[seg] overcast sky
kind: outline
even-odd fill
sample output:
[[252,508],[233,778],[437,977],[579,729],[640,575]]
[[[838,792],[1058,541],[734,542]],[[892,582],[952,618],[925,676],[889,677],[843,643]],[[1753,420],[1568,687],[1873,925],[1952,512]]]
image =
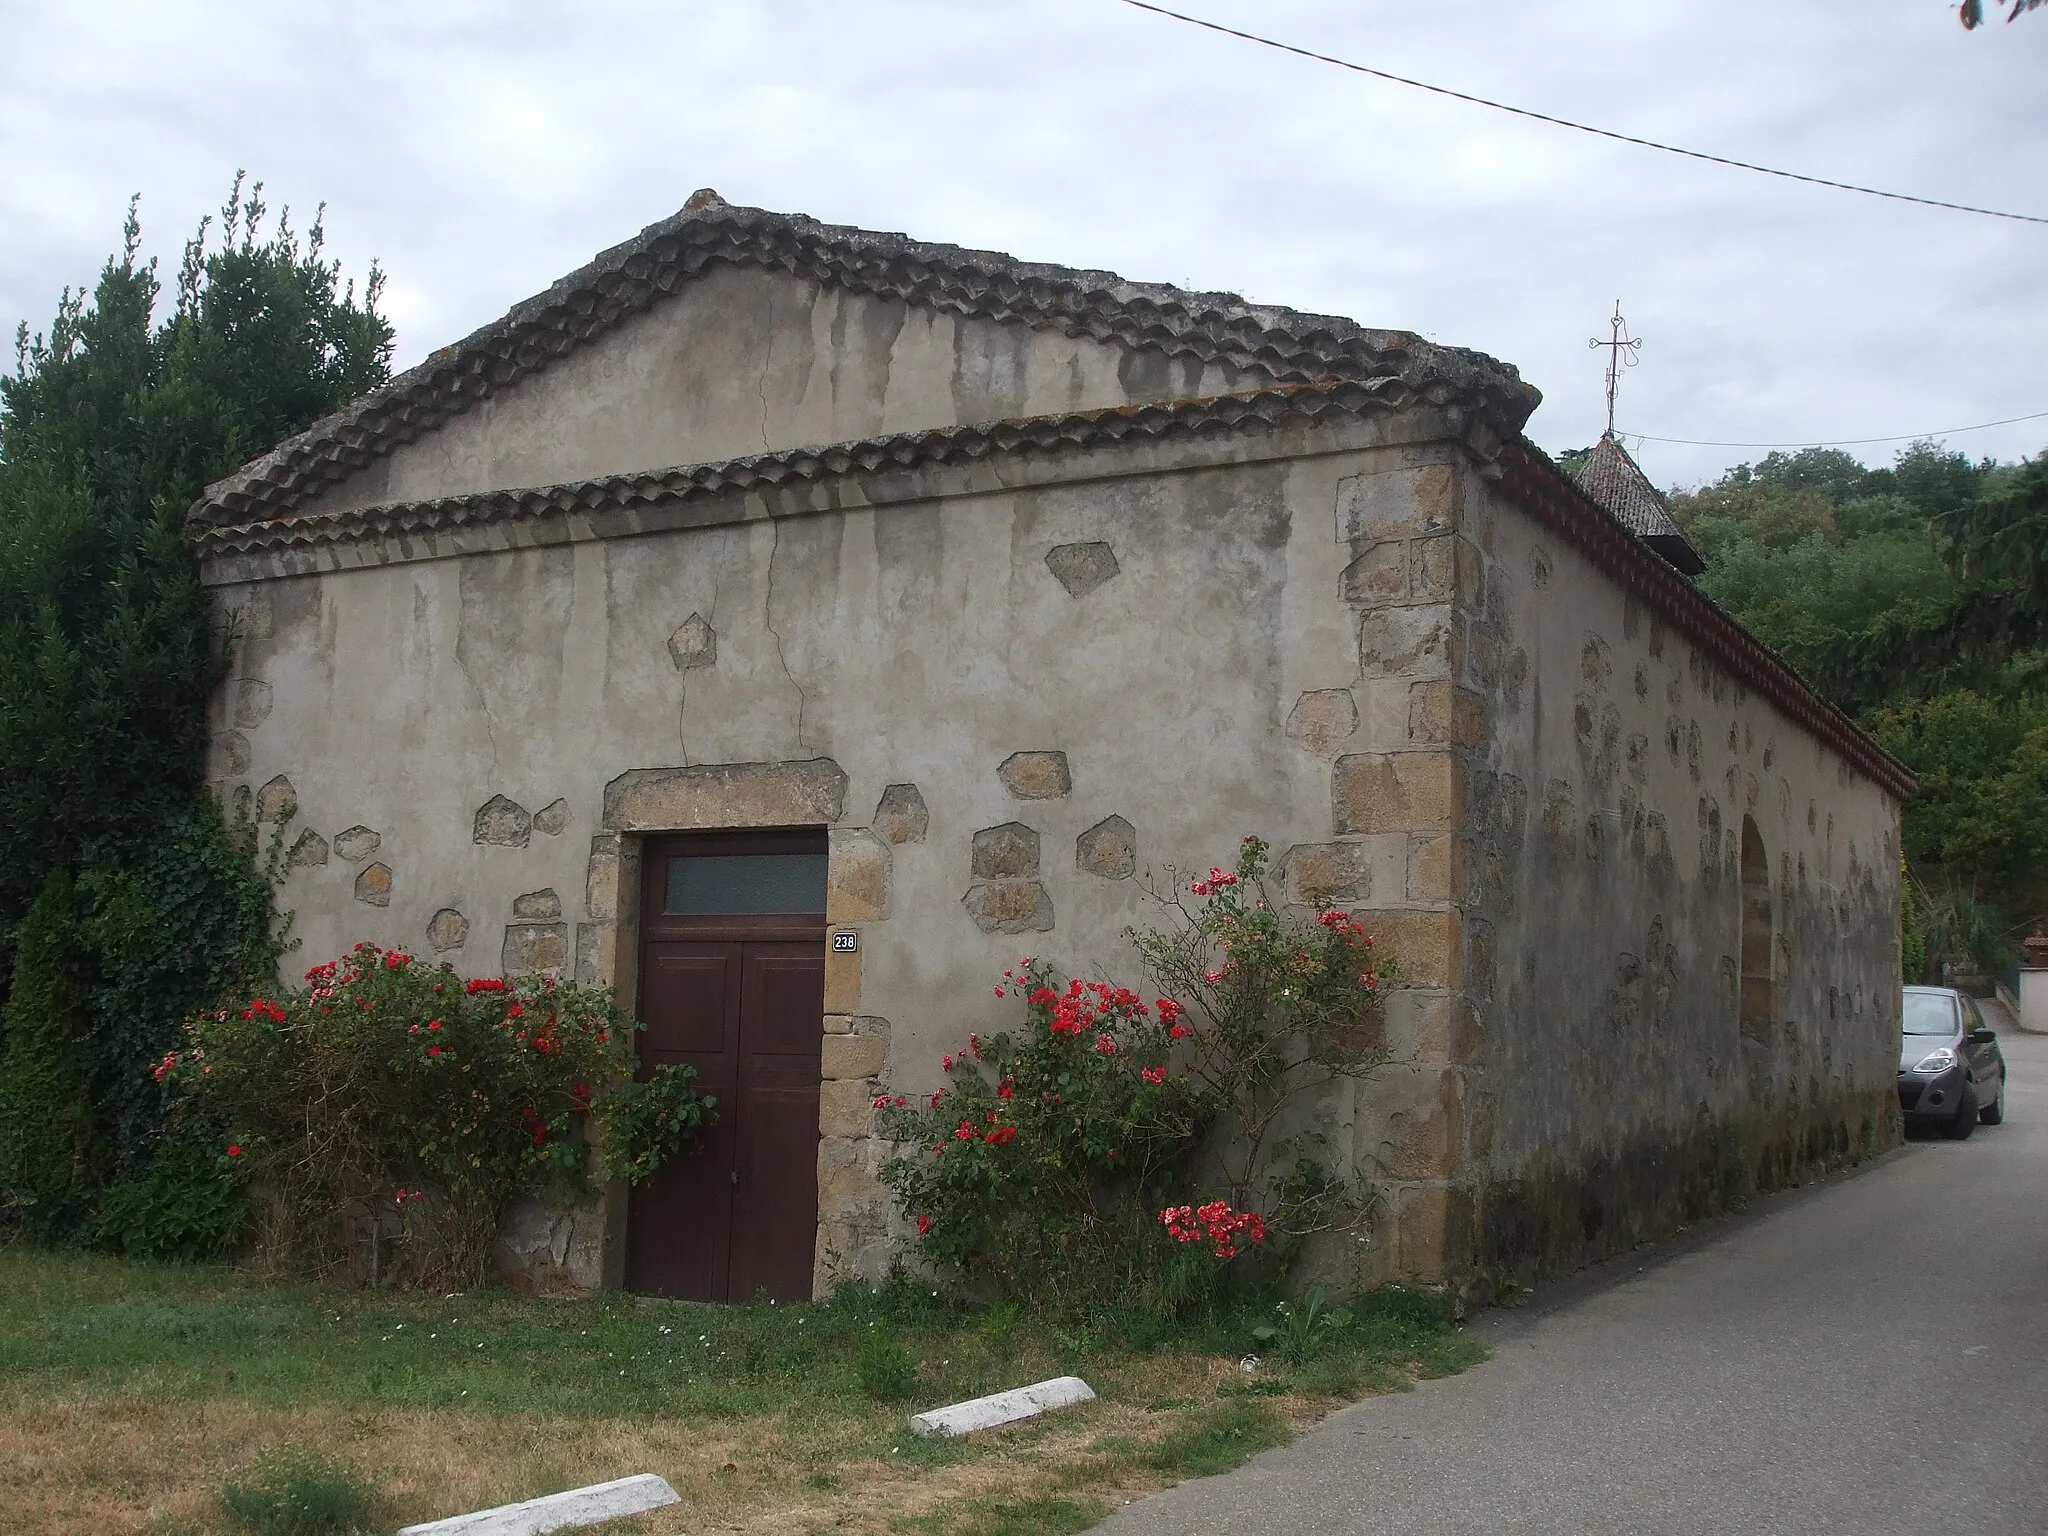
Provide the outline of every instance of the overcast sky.
[[[1621,397],[1621,430],[1670,438],[1813,441],[1914,433],[2048,410],[2048,228],[1878,201],[1680,160],[1448,101],[1170,22],[1109,0],[408,0],[309,5],[202,0],[0,0],[0,323],[46,325],[61,287],[90,281],[117,240],[126,197],[141,193],[145,246],[174,267],[178,245],[244,166],[301,222],[324,199],[330,248],[353,272],[383,262],[401,367],[472,329],[710,186],[731,201],[1338,314],[1483,350],[1517,365],[1546,395],[1528,431],[1552,451],[1587,444],[1603,425],[1601,355],[1587,348],[1618,298],[1645,347]],[[2048,216],[2048,11],[1967,34],[1943,0],[1466,0],[1180,0],[1179,8],[1377,67],[1635,134],[1825,177]],[[1642,443],[1638,455],[1660,484],[1694,484],[1762,450]],[[1955,446],[2010,459],[2048,446],[2048,419],[1950,438]],[[1854,450],[1888,463],[1892,445]]]

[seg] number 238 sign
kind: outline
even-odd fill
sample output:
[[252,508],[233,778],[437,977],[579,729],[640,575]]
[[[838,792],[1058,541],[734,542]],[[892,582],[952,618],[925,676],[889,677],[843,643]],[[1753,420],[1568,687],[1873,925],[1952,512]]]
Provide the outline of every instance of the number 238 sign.
[[856,952],[858,948],[858,934],[850,931],[842,931],[831,934],[830,948],[833,952],[840,953]]

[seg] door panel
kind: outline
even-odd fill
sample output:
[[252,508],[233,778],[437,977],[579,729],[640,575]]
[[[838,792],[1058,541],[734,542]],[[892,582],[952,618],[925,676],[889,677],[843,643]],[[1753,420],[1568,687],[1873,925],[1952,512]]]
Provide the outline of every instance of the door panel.
[[743,1301],[763,1287],[777,1300],[800,1300],[810,1296],[817,1217],[816,1179],[824,973],[822,945],[752,941],[745,946],[738,1140],[735,1148],[736,1200],[733,1218],[730,1297]]
[[641,1076],[668,1063],[688,1063],[698,1070],[697,1088],[717,1099],[718,1119],[693,1150],[671,1160],[654,1178],[631,1192],[628,1211],[627,1284],[631,1290],[695,1300],[719,1300],[727,1296],[734,1189],[731,1183],[738,1118],[732,1113],[737,1097],[744,946],[737,943],[666,942],[650,946],[643,972],[642,1016],[648,1026],[637,1036]]

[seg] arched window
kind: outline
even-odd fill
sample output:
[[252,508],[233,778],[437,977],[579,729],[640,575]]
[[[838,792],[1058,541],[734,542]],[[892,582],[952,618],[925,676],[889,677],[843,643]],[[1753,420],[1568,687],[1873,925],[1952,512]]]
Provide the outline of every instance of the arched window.
[[1773,978],[1773,925],[1768,856],[1756,822],[1746,814],[1742,823],[1740,861],[1741,936],[1740,941],[1740,1015],[1743,1023],[1767,1023],[1775,1016]]

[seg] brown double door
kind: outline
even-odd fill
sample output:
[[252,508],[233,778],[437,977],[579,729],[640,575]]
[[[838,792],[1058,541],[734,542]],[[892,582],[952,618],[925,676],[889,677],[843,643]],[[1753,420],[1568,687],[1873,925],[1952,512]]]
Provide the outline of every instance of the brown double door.
[[630,1196],[626,1282],[631,1290],[703,1301],[746,1300],[761,1291],[780,1301],[804,1300],[811,1295],[817,1212],[816,1178],[824,974],[824,833],[820,831],[663,839],[644,850],[638,1049],[642,1074],[671,1061],[695,1066],[700,1089],[718,1099],[717,1122],[695,1150],[679,1155]]

